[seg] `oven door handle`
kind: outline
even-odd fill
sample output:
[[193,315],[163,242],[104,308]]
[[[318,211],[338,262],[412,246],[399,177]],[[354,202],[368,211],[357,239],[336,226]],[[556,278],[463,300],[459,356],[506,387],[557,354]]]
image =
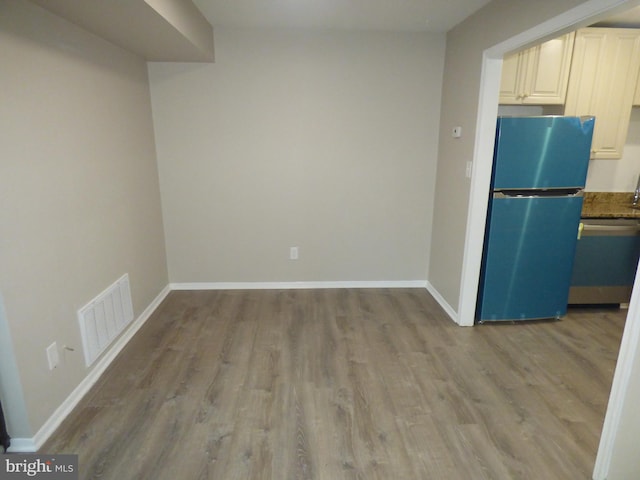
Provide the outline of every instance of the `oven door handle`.
[[613,236],[629,235],[630,236],[640,234],[640,225],[609,225],[587,224],[583,224],[582,235],[596,234],[597,235],[605,235],[609,234]]

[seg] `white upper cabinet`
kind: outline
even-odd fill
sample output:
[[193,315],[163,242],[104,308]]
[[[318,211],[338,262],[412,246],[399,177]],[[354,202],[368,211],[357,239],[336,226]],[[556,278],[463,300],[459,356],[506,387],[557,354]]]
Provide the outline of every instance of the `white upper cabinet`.
[[565,103],[574,38],[575,34],[572,32],[565,35],[519,53],[505,58],[503,62],[502,77],[500,93],[500,104],[560,105]]
[[592,158],[607,159],[621,158],[626,139],[632,105],[635,93],[640,65],[640,30],[632,29],[598,28],[586,28],[577,31],[565,108],[565,115],[594,115],[596,119],[592,147]]

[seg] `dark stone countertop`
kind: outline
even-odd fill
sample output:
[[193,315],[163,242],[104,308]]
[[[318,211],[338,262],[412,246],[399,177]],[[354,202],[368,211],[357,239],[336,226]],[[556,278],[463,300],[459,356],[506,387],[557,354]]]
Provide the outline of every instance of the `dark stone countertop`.
[[633,196],[633,192],[585,192],[582,213],[582,218],[640,218],[640,209],[631,208]]

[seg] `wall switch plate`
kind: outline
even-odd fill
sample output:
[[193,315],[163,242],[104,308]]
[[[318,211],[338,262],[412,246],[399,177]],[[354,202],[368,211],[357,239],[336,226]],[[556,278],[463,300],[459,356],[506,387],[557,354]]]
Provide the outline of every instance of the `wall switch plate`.
[[455,138],[460,138],[462,135],[462,127],[460,126],[454,126],[452,130],[452,137]]
[[298,260],[299,256],[299,252],[298,247],[297,247],[293,246],[295,247],[290,247],[290,252],[289,256],[290,260]]
[[58,366],[59,362],[59,354],[56,342],[53,342],[46,350],[49,367],[50,370],[52,370]]

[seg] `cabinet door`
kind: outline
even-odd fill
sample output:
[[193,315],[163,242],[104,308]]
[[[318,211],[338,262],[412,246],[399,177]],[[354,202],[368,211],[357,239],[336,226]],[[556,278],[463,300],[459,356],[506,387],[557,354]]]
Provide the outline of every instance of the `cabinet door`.
[[527,56],[525,52],[521,52],[504,58],[503,62],[500,92],[500,104],[522,104],[521,84],[524,78],[524,70],[527,65],[526,60]]
[[592,145],[592,158],[613,159],[622,157],[640,65],[640,31],[633,29],[587,28],[578,31],[576,36],[565,110],[565,115],[594,115],[596,119]]
[[540,105],[554,104],[563,105],[565,100],[575,33],[570,33],[514,55],[505,57],[503,64],[500,97],[500,104],[527,104]]
[[565,102],[570,68],[570,64],[574,42],[575,32],[563,36],[546,42],[530,50],[529,55],[523,103],[530,104],[564,104]]

